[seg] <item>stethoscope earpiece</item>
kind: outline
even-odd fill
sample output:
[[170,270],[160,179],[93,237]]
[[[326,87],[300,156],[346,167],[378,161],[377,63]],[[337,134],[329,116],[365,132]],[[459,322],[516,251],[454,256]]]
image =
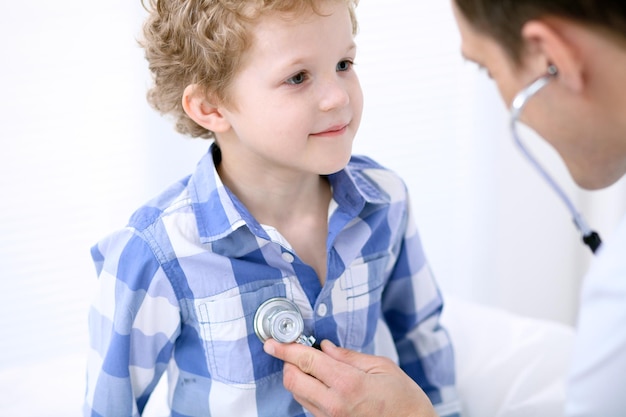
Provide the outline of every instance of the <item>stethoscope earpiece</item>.
[[547,71],[549,75],[554,76],[555,76],[558,74],[558,70],[556,66],[552,64],[550,64]]

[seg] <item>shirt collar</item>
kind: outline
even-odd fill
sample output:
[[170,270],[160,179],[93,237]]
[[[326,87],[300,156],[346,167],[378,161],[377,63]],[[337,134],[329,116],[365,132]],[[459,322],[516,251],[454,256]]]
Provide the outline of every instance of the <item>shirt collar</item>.
[[[190,179],[188,186],[191,200],[196,218],[201,243],[210,243],[225,238],[234,232],[245,226],[253,234],[263,239],[270,240],[269,235],[241,202],[222,182],[216,170],[215,157],[218,151],[216,145],[212,144],[207,153],[202,157]],[[373,161],[353,156],[349,165],[341,171],[328,176],[333,192],[333,197],[340,209],[354,217],[358,216],[366,204],[389,204],[390,198],[367,174],[368,169],[379,168]]]

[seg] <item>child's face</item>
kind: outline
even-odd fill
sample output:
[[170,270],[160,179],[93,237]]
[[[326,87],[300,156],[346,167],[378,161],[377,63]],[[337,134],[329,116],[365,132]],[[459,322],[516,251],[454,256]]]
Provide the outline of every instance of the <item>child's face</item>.
[[343,168],[348,162],[352,148],[352,143],[360,123],[363,101],[360,85],[352,66],[356,53],[349,11],[343,2],[324,1],[321,5],[322,16],[312,12],[294,19],[276,14],[264,16],[251,28],[253,44],[243,58],[243,66],[235,77],[229,91],[229,102],[234,104],[220,110],[232,128],[219,135],[220,145],[226,153],[232,149],[237,153],[238,166],[256,167],[265,170],[274,168],[318,174],[330,174]]

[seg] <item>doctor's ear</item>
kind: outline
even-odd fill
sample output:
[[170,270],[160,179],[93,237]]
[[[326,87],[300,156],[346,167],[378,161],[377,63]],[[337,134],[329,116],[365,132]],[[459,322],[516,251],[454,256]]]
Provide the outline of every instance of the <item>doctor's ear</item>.
[[191,119],[199,125],[213,132],[219,133],[227,131],[231,127],[229,122],[222,113],[220,108],[217,103],[208,96],[203,88],[196,84],[191,84],[185,88],[182,99],[182,105],[185,112]]
[[558,78],[563,85],[575,92],[580,92],[584,86],[584,62],[581,58],[576,41],[576,37],[564,36],[562,28],[568,23],[550,20],[530,20],[522,27],[522,36],[525,42],[529,47],[529,59],[535,61],[536,65],[540,65],[543,71],[549,66],[558,68]]

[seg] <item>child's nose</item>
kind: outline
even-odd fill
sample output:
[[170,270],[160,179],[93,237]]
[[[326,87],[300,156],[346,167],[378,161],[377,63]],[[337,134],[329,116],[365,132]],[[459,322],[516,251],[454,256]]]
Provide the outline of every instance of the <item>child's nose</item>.
[[350,101],[350,96],[348,88],[344,80],[337,78],[325,80],[323,85],[320,103],[320,109],[323,111],[328,111],[348,105]]

